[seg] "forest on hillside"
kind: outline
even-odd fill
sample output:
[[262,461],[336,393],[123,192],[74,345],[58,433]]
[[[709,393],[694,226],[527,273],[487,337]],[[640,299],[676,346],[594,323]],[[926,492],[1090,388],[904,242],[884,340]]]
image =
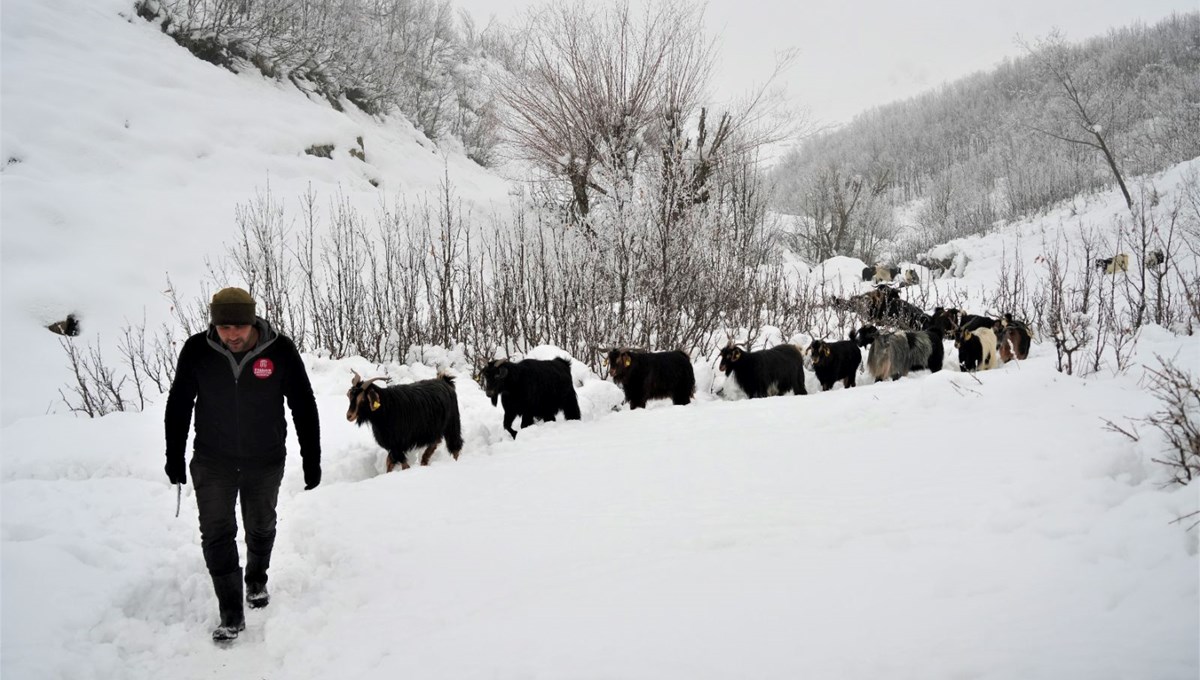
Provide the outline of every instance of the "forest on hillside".
[[812,262],[841,254],[873,261],[877,258],[912,259],[930,247],[960,236],[984,233],[1001,223],[1032,215],[1076,194],[1098,190],[1200,155],[1200,13],[1177,14],[1154,25],[1133,25],[1075,44],[1056,33],[1018,41],[1026,55],[907,100],[873,108],[842,128],[812,136],[785,156],[771,174],[775,187],[773,208],[796,218],[789,242],[793,249]]
[[751,100],[717,107],[701,99],[718,55],[704,24],[704,7],[678,0],[661,0],[638,12],[628,2],[547,4],[531,11],[523,24],[478,26],[448,0],[346,0],[339,2],[283,0],[138,0],[137,11],[198,56],[235,71],[254,67],[340,107],[347,103],[377,115],[401,114],[431,140],[450,141],[483,166],[514,159],[529,162],[529,189],[541,206],[566,212],[566,223],[587,222],[593,207],[625,209],[651,184],[679,186],[686,195],[668,201],[704,208],[713,195],[734,193],[748,179],[776,212],[793,217],[784,233],[786,246],[811,263],[842,254],[863,259],[912,259],[932,246],[1037,212],[1071,196],[1119,184],[1132,209],[1136,189],[1124,181],[1200,155],[1200,12],[1176,14],[1152,26],[1135,24],[1077,43],[1058,33],[1016,39],[1025,55],[901,102],[878,106],[840,128],[809,135],[762,178],[757,151],[802,130],[781,121],[786,108],[804,103],[772,100],[767,87],[781,72],[762,74],[762,89]]

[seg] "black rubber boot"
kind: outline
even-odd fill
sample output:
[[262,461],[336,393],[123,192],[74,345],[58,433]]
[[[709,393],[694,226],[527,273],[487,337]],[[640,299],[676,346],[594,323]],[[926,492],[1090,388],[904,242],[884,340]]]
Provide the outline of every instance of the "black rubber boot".
[[251,608],[256,609],[266,607],[269,603],[269,594],[266,587],[267,579],[267,570],[269,566],[270,558],[269,554],[264,556],[250,551],[247,558],[247,565],[245,578],[246,590],[246,601]]
[[257,609],[265,607],[269,604],[270,599],[268,591],[265,583],[247,583],[246,600],[249,607],[253,609]]
[[212,631],[213,642],[229,642],[235,640],[240,632],[245,629],[245,622],[242,598],[243,594],[243,584],[241,570],[224,575],[212,577],[218,601],[220,614],[220,625]]

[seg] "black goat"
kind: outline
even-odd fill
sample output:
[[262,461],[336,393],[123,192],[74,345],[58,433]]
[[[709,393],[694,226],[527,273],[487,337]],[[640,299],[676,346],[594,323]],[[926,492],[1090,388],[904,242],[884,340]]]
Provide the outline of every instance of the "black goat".
[[986,316],[963,313],[960,318],[956,330],[961,331],[973,331],[982,328],[994,328],[999,320]]
[[521,429],[533,424],[535,418],[544,421],[555,421],[558,411],[562,411],[566,420],[579,420],[581,415],[570,370],[570,362],[562,357],[551,360],[526,359],[518,362],[513,362],[506,359],[492,361],[482,369],[481,374],[484,390],[495,406],[499,398],[504,408],[504,428],[515,439],[518,433],[512,426],[517,416],[521,417]]
[[924,330],[904,332],[909,343],[910,355],[910,370],[922,370],[927,369],[932,373],[936,373],[942,369],[944,361],[944,352],[943,337],[940,331],[934,328]]
[[929,321],[928,328],[940,331],[943,337],[952,335],[958,329],[960,318],[960,311],[956,308],[950,308],[936,307]]
[[357,372],[353,372],[352,385],[347,394],[350,403],[346,419],[361,426],[369,424],[377,444],[387,451],[387,471],[391,472],[396,464],[408,470],[407,452],[414,448],[425,447],[420,465],[427,465],[438,444],[443,441],[453,458],[457,460],[463,444],[459,409],[453,377],[443,374],[436,378],[400,385],[381,387],[373,383],[387,378],[378,377],[363,381]]
[[631,409],[644,408],[649,399],[670,398],[675,405],[688,405],[695,392],[695,377],[689,356],[681,350],[658,352],[646,352],[629,349],[614,348],[607,352],[607,361],[610,375],[614,383],[621,386]]
[[727,377],[732,373],[737,383],[750,399],[779,395],[789,392],[799,395],[807,394],[804,380],[803,355],[798,348],[790,344],[784,344],[765,350],[749,352],[731,344],[720,350],[719,368]]
[[831,390],[836,381],[841,380],[845,388],[855,387],[856,383],[856,375],[862,360],[861,351],[853,341],[845,341],[827,342],[814,339],[808,349],[813,365],[813,369],[823,391]]

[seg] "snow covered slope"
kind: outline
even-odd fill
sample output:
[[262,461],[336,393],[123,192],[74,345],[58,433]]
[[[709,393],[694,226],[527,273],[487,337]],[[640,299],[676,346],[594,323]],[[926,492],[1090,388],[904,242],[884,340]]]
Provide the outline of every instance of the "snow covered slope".
[[[235,209],[268,189],[276,199],[292,204],[309,188],[318,196],[322,213],[328,200],[341,196],[368,214],[399,195],[417,199],[433,192],[448,178],[458,195],[484,215],[507,204],[508,183],[458,153],[437,150],[403,118],[373,119],[350,105],[340,114],[323,101],[312,101],[290,84],[271,81],[251,72],[235,74],[197,59],[152,25],[134,16],[132,0],[7,1],[0,31],[3,67],[0,127],[2,255],[2,422],[63,408],[56,389],[67,381],[65,354],[44,327],[73,312],[81,317],[86,338],[114,343],[122,326],[146,319],[151,330],[170,314],[164,293],[169,273],[181,300],[192,300],[209,262],[219,258],[237,234]],[[312,145],[335,145],[331,160],[304,153]],[[366,162],[349,155],[361,137]]]

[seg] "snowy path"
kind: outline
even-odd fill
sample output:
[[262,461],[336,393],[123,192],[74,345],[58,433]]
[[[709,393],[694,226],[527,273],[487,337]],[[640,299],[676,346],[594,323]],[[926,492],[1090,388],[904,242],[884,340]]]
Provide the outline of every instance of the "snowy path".
[[[1125,441],[1101,429],[1099,417],[1120,417],[1129,400],[1125,381],[1082,381],[1058,375],[1041,360],[974,378],[951,372],[810,396],[657,408],[531,428],[516,442],[470,442],[457,464],[443,457],[427,468],[362,478],[380,454],[358,444],[336,445],[350,430],[331,399],[322,399],[329,473],[319,490],[299,494],[298,465],[286,477],[269,609],[249,613],[250,630],[233,650],[216,649],[206,640],[216,605],[203,569],[190,494],[181,519],[170,518],[174,498],[153,465],[131,464],[148,479],[30,480],[4,478],[5,598],[5,670],[17,677],[226,677],[631,678],[958,677],[981,678],[1191,678],[1197,667],[1197,538],[1168,523],[1195,501],[1196,491],[1159,492]],[[21,512],[50,506],[63,509],[57,522]],[[12,611],[41,612],[15,627]],[[51,563],[64,565],[59,574],[33,573]]]

